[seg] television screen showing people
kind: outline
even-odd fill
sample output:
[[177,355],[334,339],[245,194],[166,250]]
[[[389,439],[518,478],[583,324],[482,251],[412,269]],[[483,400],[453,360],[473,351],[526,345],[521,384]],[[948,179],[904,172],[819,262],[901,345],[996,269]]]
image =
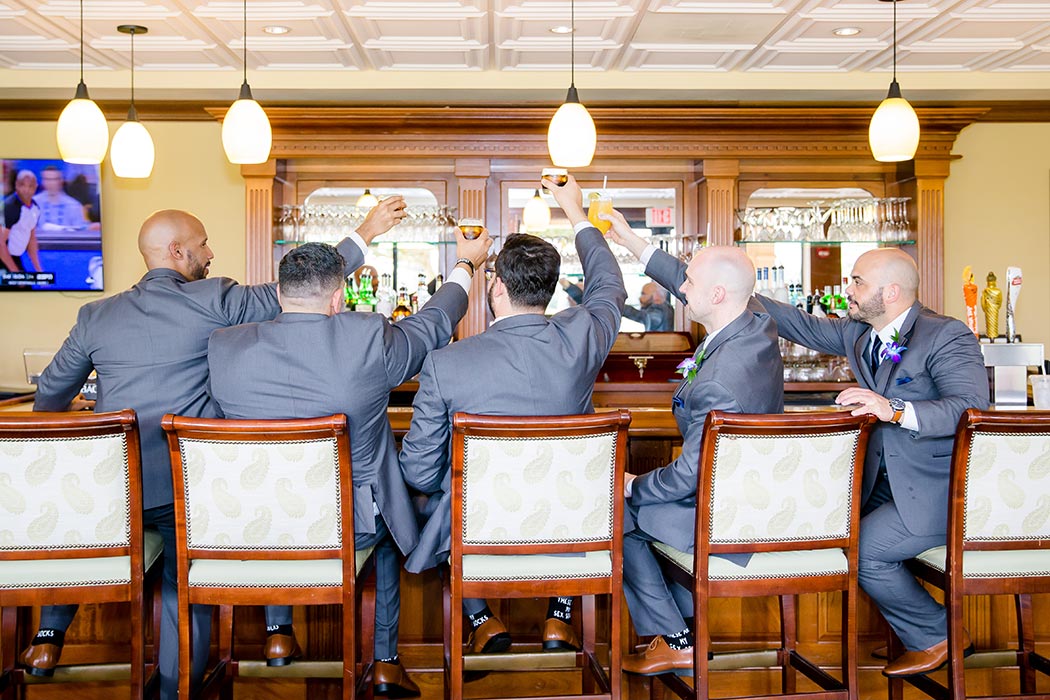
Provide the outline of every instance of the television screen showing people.
[[0,223],[0,291],[17,290],[62,291],[103,289],[100,194],[100,166],[71,164],[58,159],[2,159],[3,213]]

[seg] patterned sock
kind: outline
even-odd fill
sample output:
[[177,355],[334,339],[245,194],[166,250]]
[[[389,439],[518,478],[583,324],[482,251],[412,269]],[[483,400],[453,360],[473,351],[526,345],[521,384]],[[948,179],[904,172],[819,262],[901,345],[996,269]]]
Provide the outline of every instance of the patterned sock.
[[477,629],[489,619],[492,617],[492,613],[487,604],[484,608],[476,613],[468,615],[468,618],[472,626],[472,629]]
[[571,620],[573,600],[573,597],[553,597],[549,599],[547,613],[546,617],[561,620],[559,621],[567,622]]
[[681,650],[693,647],[694,643],[693,633],[687,628],[675,634],[664,634],[662,636],[672,650]]
[[376,659],[377,662],[392,664],[399,664],[399,656],[396,652],[392,657],[379,659]]
[[49,628],[40,628],[32,641],[32,645],[47,644],[52,644],[60,647],[64,645],[64,630]]
[[281,634],[290,636],[293,635],[293,626],[290,624],[282,624],[280,625],[268,625],[266,628],[267,635]]

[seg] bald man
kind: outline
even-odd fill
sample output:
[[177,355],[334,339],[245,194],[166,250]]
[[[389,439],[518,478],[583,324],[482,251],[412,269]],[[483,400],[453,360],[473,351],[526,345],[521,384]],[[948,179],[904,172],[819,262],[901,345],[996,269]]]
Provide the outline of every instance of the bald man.
[[[98,391],[96,412],[133,408],[138,414],[142,458],[144,523],[158,530],[164,540],[163,618],[160,639],[161,698],[176,698],[178,659],[174,515],[170,458],[160,419],[166,412],[203,418],[220,415],[206,390],[208,381],[207,348],[211,331],[233,325],[270,320],[280,312],[275,284],[243,286],[228,278],[207,279],[212,254],[203,222],[185,211],[166,210],[153,213],[141,226],[137,245],[149,271],[133,287],[119,294],[83,305],[71,333],[39,380],[34,411],[65,411],[92,370],[96,370]],[[56,606],[42,609],[41,628],[30,646],[20,656],[20,662],[31,675],[52,676],[60,655],[65,632],[76,611],[76,606]],[[347,275],[362,264],[368,243],[404,217],[404,201],[392,196],[373,209],[359,228],[337,246],[347,263]],[[194,609],[194,678],[200,680],[208,654],[209,609]]]
[[[674,393],[672,409],[684,442],[680,456],[667,465],[637,477],[626,475],[623,556],[624,592],[636,632],[654,638],[645,652],[625,656],[622,666],[625,672],[649,676],[667,673],[692,675],[694,612],[691,592],[664,576],[651,546],[657,540],[684,552],[694,551],[697,481],[705,419],[712,409],[737,413],[779,413],[783,411],[783,371],[775,324],[752,298],[755,279],[755,268],[743,250],[733,247],[702,248],[687,265],[648,243],[634,233],[619,212],[612,212],[609,239],[628,248],[645,266],[646,274],[666,289],[677,290],[689,318],[703,325],[709,332],[693,358],[699,365],[692,377],[685,376]],[[742,567],[751,558],[747,555],[724,555]]]
[[990,400],[987,376],[977,338],[961,321],[932,312],[917,301],[919,277],[913,258],[897,248],[871,250],[857,259],[846,294],[849,304],[847,319],[819,319],[788,305],[763,297],[758,298],[777,323],[781,336],[827,354],[846,356],[859,386],[840,392],[835,403],[853,407],[853,415],[871,414],[880,419],[868,444],[863,480],[859,562],[859,581],[907,648],[906,653],[886,666],[883,674],[893,677],[919,676],[941,667],[947,659],[946,612],[907,571],[904,562],[931,547],[943,546],[946,540],[949,473],[955,430],[961,415],[968,408],[986,409]]
[[[655,282],[650,282],[643,285],[639,297],[639,307],[624,306],[623,317],[642,324],[645,332],[656,331],[674,331],[674,310],[669,301],[669,296],[667,290]],[[583,294],[582,285],[572,283],[564,277],[560,282],[570,299],[577,304],[581,302]]]

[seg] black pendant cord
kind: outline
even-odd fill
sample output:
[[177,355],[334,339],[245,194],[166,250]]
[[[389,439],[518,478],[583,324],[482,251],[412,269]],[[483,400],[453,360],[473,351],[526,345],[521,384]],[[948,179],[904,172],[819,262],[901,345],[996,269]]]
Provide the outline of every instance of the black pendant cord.
[[574,0],[570,0],[570,40],[571,44],[570,63],[570,86],[574,88],[574,43],[575,33],[574,10]]
[[896,82],[896,55],[897,33],[897,14],[896,10],[897,0],[893,0],[892,4],[893,6],[893,49],[892,53],[893,61],[893,82]]
[[134,92],[135,88],[134,79],[134,68],[135,64],[134,57],[134,40],[135,32],[133,29],[131,32],[131,103],[130,105],[132,110],[134,110]]
[[243,5],[243,47],[242,45],[243,53],[243,79],[244,83],[247,83],[246,75],[247,35],[247,0],[244,0]]
[[83,23],[84,19],[83,0],[80,0],[80,82],[83,83],[84,71],[84,32]]

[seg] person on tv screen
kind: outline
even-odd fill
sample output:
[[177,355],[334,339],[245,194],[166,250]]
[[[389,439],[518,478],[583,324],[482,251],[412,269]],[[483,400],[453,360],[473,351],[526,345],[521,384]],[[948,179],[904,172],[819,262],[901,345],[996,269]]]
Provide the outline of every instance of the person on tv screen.
[[98,224],[91,224],[85,217],[84,205],[65,191],[64,175],[59,167],[52,165],[43,168],[42,175],[43,191],[33,196],[33,202],[40,207],[40,224],[45,228],[58,228],[73,229],[98,228]]
[[32,200],[37,188],[37,179],[33,171],[23,170],[16,175],[15,191],[3,200],[3,220],[0,229],[0,263],[7,272],[24,272],[22,256],[27,253],[35,271],[39,272],[43,270],[39,258],[39,247],[36,235],[36,229],[40,214],[40,207]]

